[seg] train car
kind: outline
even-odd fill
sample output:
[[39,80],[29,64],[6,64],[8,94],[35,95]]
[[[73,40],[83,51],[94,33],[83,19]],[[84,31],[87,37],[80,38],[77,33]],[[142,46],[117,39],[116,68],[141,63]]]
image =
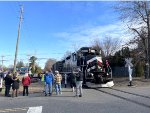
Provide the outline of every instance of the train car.
[[[61,61],[62,63],[62,67],[60,72],[63,73],[68,74],[72,72],[72,70],[76,70],[74,69],[79,68],[82,70],[84,76],[83,80],[83,84],[86,85],[88,81],[89,82],[96,83],[96,84],[100,84],[105,87],[110,87],[114,85],[112,80],[112,76],[111,69],[107,61],[107,63],[108,65],[106,66],[102,59],[101,52],[91,47],[82,47],[76,52],[71,54],[63,60]],[[108,69],[105,68],[109,68],[109,72],[106,72]]]

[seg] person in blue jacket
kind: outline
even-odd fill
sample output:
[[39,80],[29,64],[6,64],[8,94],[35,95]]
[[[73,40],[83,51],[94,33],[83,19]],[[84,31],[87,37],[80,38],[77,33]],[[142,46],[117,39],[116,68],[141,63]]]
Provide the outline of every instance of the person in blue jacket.
[[54,78],[54,76],[51,70],[48,72],[47,70],[46,73],[44,76],[45,86],[45,96],[47,96],[48,92],[50,97],[52,94],[52,89]]

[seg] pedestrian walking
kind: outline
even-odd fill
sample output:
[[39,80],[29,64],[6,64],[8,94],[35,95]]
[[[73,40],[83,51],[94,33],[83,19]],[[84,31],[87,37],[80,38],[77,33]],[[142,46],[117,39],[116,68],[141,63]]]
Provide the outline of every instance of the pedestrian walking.
[[[62,78],[61,74],[59,74],[59,71],[55,71],[55,85],[56,95],[61,94],[62,94],[61,88],[61,84]],[[58,92],[59,92],[59,93],[58,94]]]
[[12,91],[13,89],[12,93],[12,97],[14,97],[14,93],[16,97],[18,97],[19,85],[20,80],[19,79],[17,74],[16,72],[13,76],[13,77],[12,81],[13,79],[12,86]]
[[76,78],[75,71],[73,69],[72,72],[70,75],[70,85],[72,89],[72,92],[74,92],[76,85]]
[[47,70],[45,76],[44,75],[45,86],[45,96],[47,96],[48,92],[50,97],[52,95],[52,91],[54,79],[54,76],[51,70],[48,72]]
[[28,74],[29,73],[25,73],[24,77],[22,78],[23,90],[23,95],[24,97],[26,93],[27,97],[29,93],[28,88],[31,82],[31,80]]
[[78,97],[82,97],[83,95],[82,87],[83,79],[83,74],[81,70],[80,69],[79,67],[77,70],[78,73],[76,75],[76,96]]
[[11,73],[9,71],[8,73],[4,79],[5,81],[5,96],[10,97],[12,96],[9,94],[10,92],[11,85],[13,81],[12,78]]

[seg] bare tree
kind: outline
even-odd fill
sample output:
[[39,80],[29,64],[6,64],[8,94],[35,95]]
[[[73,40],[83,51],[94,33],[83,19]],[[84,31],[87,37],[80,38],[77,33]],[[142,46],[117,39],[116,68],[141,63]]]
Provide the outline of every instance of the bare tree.
[[75,43],[72,45],[75,52],[76,52],[80,49],[80,45],[79,45]]
[[93,47],[98,50],[101,50],[101,53],[103,57],[106,56],[106,57],[110,55],[112,55],[120,48],[121,44],[121,40],[117,38],[113,38],[110,36],[106,36],[103,40],[95,39],[92,46]]
[[66,51],[63,57],[62,58],[63,60],[67,58],[68,56],[72,54],[72,52],[70,51]]
[[132,1],[128,2],[122,2],[115,8],[120,14],[120,19],[125,22],[128,26],[129,30],[133,32],[135,37],[134,38],[131,42],[133,42],[130,44],[137,43],[140,41],[142,42],[142,46],[143,46],[142,50],[145,55],[145,64],[146,73],[145,77],[148,78],[149,78],[150,70],[149,72],[150,65],[149,67],[150,61],[150,29],[150,2],[148,1]]
[[106,36],[102,42],[103,47],[102,45],[102,47],[105,54],[105,56],[115,55],[114,54],[118,49],[119,51],[119,49],[121,45],[121,40],[117,38],[113,38],[110,36]]
[[100,51],[101,51],[101,54],[103,58],[105,56],[104,53],[102,46],[102,43],[101,42],[98,38],[94,40],[92,44],[92,47],[97,50]]
[[51,70],[53,64],[56,63],[56,59],[54,59],[50,58],[50,60],[49,58],[45,64],[45,66],[44,70],[47,71]]

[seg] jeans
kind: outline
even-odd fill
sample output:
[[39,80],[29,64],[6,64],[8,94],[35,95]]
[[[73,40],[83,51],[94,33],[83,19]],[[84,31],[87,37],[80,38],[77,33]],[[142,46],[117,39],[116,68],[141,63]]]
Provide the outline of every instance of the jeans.
[[58,95],[58,91],[60,95],[61,93],[61,83],[56,83],[55,87],[56,91],[56,95]]
[[84,81],[76,81],[76,96],[80,96],[78,95],[82,96],[83,92],[82,91],[82,82]]
[[49,94],[47,93],[52,94],[52,83],[48,83],[50,84],[45,84],[45,94]]

